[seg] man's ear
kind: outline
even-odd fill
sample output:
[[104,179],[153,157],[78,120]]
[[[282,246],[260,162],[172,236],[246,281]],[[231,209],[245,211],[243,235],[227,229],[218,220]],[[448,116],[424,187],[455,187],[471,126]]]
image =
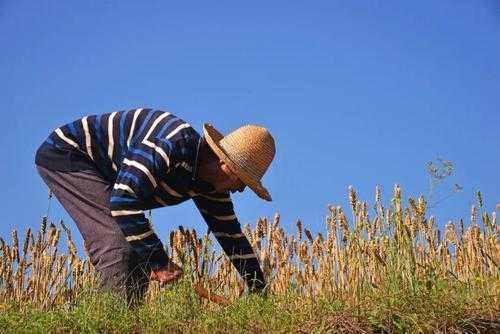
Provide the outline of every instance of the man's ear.
[[220,168],[225,174],[230,175],[231,173],[231,171],[228,166],[224,161],[220,160],[219,159],[219,164]]
[[224,161],[220,160],[220,167],[223,172],[229,177],[234,180],[238,179],[238,177],[233,172],[230,168]]

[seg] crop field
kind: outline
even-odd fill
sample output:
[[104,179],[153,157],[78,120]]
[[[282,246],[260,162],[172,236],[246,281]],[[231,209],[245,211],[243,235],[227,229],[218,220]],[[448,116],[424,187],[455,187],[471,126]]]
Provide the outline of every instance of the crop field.
[[272,219],[260,218],[253,228],[245,225],[243,229],[257,254],[268,283],[265,295],[248,295],[243,282],[227,257],[216,248],[210,235],[198,235],[195,230],[182,228],[171,232],[169,240],[164,242],[172,260],[183,267],[185,275],[179,282],[161,287],[155,281],[150,284],[144,303],[136,307],[129,307],[123,297],[98,291],[99,279],[86,257],[80,258],[69,231],[62,221],[51,223],[45,216],[38,231],[12,232],[11,240],[0,240],[0,332],[97,332],[168,333],[172,332],[269,333],[370,333],[374,332],[415,333],[439,332],[444,333],[500,333],[500,230],[495,212],[487,212],[479,192],[466,221],[448,222],[441,230],[433,217],[428,215],[424,197],[402,203],[400,187],[396,184],[392,200],[383,204],[378,187],[372,204],[359,200],[355,190],[349,187],[349,209],[329,205],[323,233],[313,233],[298,220],[294,233],[286,233],[277,214]]

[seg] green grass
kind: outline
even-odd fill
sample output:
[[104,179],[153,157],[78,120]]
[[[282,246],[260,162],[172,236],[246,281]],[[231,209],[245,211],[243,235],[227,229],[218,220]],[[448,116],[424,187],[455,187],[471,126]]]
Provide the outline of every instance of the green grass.
[[0,317],[0,332],[44,333],[48,332],[59,333],[100,333],[104,332],[119,333],[271,333],[287,333],[291,332],[306,333],[341,332],[345,333],[370,332],[418,333],[423,332],[499,332],[499,307],[494,303],[499,297],[490,295],[487,288],[499,282],[480,282],[476,285],[465,286],[458,283],[444,282],[430,286],[427,282],[418,282],[416,288],[399,290],[389,283],[384,287],[370,288],[363,291],[359,302],[355,304],[329,296],[306,298],[293,293],[277,296],[265,296],[249,295],[239,299],[227,307],[201,302],[192,290],[187,279],[167,288],[158,298],[133,309],[128,308],[125,301],[117,296],[89,291],[81,294],[73,303],[43,311],[28,305],[4,305]]

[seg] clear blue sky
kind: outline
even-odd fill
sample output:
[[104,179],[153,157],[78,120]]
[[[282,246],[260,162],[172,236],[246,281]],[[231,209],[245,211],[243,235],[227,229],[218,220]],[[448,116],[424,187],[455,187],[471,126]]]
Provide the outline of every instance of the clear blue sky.
[[[35,150],[54,128],[85,115],[138,107],[164,108],[183,118],[199,131],[203,122],[210,122],[225,133],[248,122],[269,127],[277,142],[277,156],[263,181],[275,199],[272,203],[262,201],[249,191],[234,196],[235,208],[242,224],[254,224],[258,217],[280,212],[284,226],[291,231],[298,217],[314,231],[322,231],[328,203],[347,206],[347,187],[352,183],[362,199],[373,203],[375,185],[380,185],[387,205],[395,183],[402,185],[404,197],[429,193],[426,163],[440,155],[454,162],[456,171],[448,183],[462,185],[464,190],[431,210],[441,224],[463,217],[467,218],[477,190],[482,190],[487,210],[491,212],[500,199],[500,4],[495,0],[447,1],[250,1],[180,2],[154,1],[46,1],[2,0],[0,4],[0,100],[2,117],[0,174],[3,186],[0,196],[3,214],[0,235],[7,238],[13,228],[37,227],[46,209],[46,187],[37,174],[33,162]],[[177,207],[153,210],[154,226],[164,241],[170,229],[180,225],[205,231],[205,226],[193,204],[188,202]],[[63,218],[74,228],[67,215],[57,203],[51,209],[51,220]]]

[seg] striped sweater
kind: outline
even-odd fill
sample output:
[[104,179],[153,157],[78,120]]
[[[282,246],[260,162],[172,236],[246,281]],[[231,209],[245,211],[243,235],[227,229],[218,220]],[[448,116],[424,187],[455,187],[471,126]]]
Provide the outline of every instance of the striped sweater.
[[201,145],[206,145],[203,138],[187,123],[169,112],[142,108],[89,116],[60,127],[53,132],[38,150],[35,163],[50,169],[68,171],[95,169],[113,186],[110,202],[111,215],[115,218],[127,240],[138,254],[155,268],[165,266],[168,259],[162,244],[142,211],[161,207],[175,205],[192,199],[213,234],[240,274],[249,286],[261,289],[264,285],[264,278],[255,254],[235,215],[229,192],[216,193],[212,185],[197,178],[198,156]]

